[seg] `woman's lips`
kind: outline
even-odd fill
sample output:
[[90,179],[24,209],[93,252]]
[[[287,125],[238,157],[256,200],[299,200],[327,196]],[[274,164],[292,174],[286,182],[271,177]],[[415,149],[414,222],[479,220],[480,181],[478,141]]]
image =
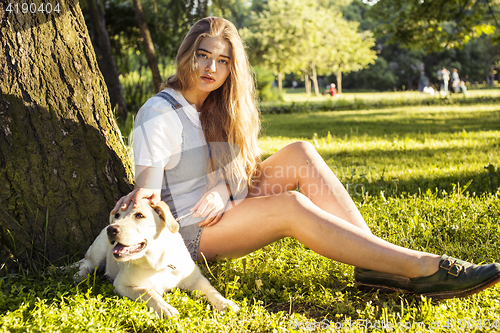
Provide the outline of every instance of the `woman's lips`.
[[211,83],[215,82],[215,79],[209,76],[201,76],[201,80],[205,81],[203,82]]

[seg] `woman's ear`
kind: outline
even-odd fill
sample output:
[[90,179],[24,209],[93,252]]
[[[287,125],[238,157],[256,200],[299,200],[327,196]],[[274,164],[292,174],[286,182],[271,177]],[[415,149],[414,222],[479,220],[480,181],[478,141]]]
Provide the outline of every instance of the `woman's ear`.
[[172,233],[175,233],[179,231],[179,224],[175,219],[171,213],[171,212],[168,206],[165,202],[161,201],[157,204],[158,205],[152,207],[163,221],[168,228]]

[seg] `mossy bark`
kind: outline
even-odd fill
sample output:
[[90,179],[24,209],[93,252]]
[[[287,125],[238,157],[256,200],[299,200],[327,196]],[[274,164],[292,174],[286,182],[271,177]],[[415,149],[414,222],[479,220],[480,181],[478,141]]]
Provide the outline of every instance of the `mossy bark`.
[[[98,68],[95,55],[79,5],[71,0],[53,0],[52,5],[59,4],[60,11],[29,13],[0,11],[0,242],[0,264],[16,262],[23,263],[53,261],[64,257],[67,261],[82,255],[102,228],[108,223],[109,212],[119,197],[131,190],[133,179],[130,162],[118,129],[112,116],[106,85]],[[33,0],[39,9],[42,0]],[[0,0],[3,7],[7,0]]]

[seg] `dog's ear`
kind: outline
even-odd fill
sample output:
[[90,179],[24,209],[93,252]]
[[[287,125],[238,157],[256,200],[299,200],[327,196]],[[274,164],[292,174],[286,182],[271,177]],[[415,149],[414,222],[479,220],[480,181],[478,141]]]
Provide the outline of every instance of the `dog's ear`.
[[172,215],[168,206],[165,202],[161,201],[155,206],[153,206],[153,208],[159,216],[165,223],[166,225],[172,233],[175,233],[179,231],[179,224],[174,218]]

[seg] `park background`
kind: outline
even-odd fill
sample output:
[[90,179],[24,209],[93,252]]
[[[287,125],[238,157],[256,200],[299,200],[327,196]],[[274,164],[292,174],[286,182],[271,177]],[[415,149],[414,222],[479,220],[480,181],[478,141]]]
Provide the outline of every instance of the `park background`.
[[[94,13],[82,3],[83,10],[94,45],[99,49],[104,49],[97,16],[106,22],[106,32],[109,37],[112,54],[102,53],[102,57],[115,58],[127,108],[133,114],[155,90],[154,86],[174,73],[174,60],[177,49],[192,23],[208,14],[225,17],[235,24],[244,40],[256,75],[261,100],[267,101],[283,98],[284,89],[293,87],[293,81],[308,94],[321,95],[329,83],[336,84],[338,92],[383,91],[412,91],[421,89],[421,78],[425,75],[433,88],[439,90],[438,71],[444,67],[449,70],[456,69],[469,88],[493,84],[500,79],[499,69],[500,47],[498,43],[498,1],[453,2],[431,1],[420,4],[384,0],[371,5],[362,0],[271,1],[216,0],[212,1],[143,1],[142,10],[148,31],[138,26],[136,18],[141,16],[131,1],[108,0]],[[155,50],[154,57],[148,52]]]
[[[500,174],[499,1],[345,1],[225,0],[199,1],[133,0],[66,2],[66,12],[59,15],[39,14],[30,24],[26,18],[0,13],[1,58],[0,144],[0,234],[2,255],[0,281],[0,329],[5,332],[132,331],[243,331],[262,332],[332,330],[342,324],[346,331],[375,331],[398,327],[400,331],[498,331],[500,316],[499,289],[495,287],[468,298],[435,303],[408,295],[359,291],[353,284],[352,268],[321,257],[291,239],[287,238],[243,258],[202,266],[215,287],[242,307],[240,315],[215,313],[206,302],[180,290],[164,297],[182,313],[177,320],[159,320],[145,306],[114,295],[112,285],[98,273],[75,286],[70,274],[51,269],[51,265],[61,265],[79,259],[102,226],[115,200],[130,189],[131,175],[126,143],[137,110],[175,70],[173,61],[177,47],[193,22],[209,14],[226,17],[235,23],[245,41],[258,84],[263,127],[260,142],[264,158],[297,139],[311,141],[348,189],[375,234],[398,245],[455,256],[478,263],[499,261]],[[437,72],[441,67],[456,68],[467,85],[467,93],[425,94],[417,90],[423,73],[435,90],[439,90]],[[65,47],[57,39],[80,40],[82,53],[57,51]],[[322,94],[327,84],[336,83],[339,94],[335,98]],[[100,210],[94,213],[81,212],[90,205]]]

